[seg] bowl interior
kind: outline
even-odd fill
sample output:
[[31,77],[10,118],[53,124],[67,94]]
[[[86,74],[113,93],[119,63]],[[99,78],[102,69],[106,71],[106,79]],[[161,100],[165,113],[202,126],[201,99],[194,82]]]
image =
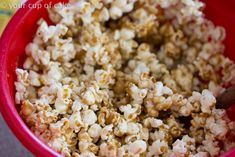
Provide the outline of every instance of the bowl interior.
[[[21,15],[17,14],[16,15],[11,23],[9,24],[7,29],[3,36],[2,41],[3,49],[7,52],[5,57],[6,61],[4,66],[6,67],[4,72],[7,77],[5,88],[9,88],[11,98],[11,104],[7,104],[14,106],[18,112],[20,106],[14,105],[14,100],[15,88],[14,90],[15,71],[16,67],[21,65],[25,58],[25,46],[32,40],[38,26],[37,21],[41,18],[43,18],[50,23],[48,16],[47,10],[43,7],[39,9],[31,9],[28,8],[23,10],[25,11],[21,11]],[[226,28],[227,36],[225,42],[224,42],[226,46],[225,55],[234,61],[235,61],[235,53],[233,52],[235,49],[235,19],[234,21],[235,13],[235,1],[231,0],[226,1],[226,3],[220,0],[203,0],[206,4],[205,13],[207,18],[211,19],[216,25],[220,25]],[[235,107],[228,109],[228,112],[231,119],[235,120]],[[50,2],[41,0],[28,0],[32,3],[38,2],[43,5]],[[68,0],[49,0],[54,3],[61,2],[65,2]],[[12,25],[14,24],[18,21],[17,25]]]

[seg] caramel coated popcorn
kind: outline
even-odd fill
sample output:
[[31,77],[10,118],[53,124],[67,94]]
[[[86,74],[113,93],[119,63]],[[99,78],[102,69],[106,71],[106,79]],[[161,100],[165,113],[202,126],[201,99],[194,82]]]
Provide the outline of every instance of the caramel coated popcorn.
[[64,156],[83,157],[159,157],[201,157],[218,156],[233,147],[235,143],[231,140],[235,133],[235,127],[234,122],[230,121],[225,110],[215,108],[216,97],[225,90],[224,87],[235,83],[235,64],[223,55],[224,47],[222,43],[225,36],[225,30],[221,27],[217,27],[210,21],[205,19],[202,11],[204,4],[197,0],[70,0],[69,5],[64,6],[59,4],[49,11],[50,18],[56,24],[49,26],[45,20],[38,21],[39,27],[33,40],[26,48],[27,57],[22,68],[15,71],[17,75],[15,100],[17,104],[22,104],[20,114],[35,135],[53,149]]

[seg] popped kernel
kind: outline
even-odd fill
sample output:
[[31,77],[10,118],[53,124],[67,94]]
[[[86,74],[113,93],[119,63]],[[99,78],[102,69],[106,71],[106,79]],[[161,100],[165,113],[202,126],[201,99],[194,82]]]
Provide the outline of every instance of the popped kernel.
[[135,141],[129,145],[129,150],[130,154],[131,154],[135,155],[140,154],[145,152],[147,148],[147,145],[145,141],[139,140],[137,140]]
[[85,126],[86,125],[90,125],[95,124],[96,120],[97,122],[97,117],[95,113],[94,112],[94,111],[88,109],[88,110],[83,111],[81,112],[82,116],[81,114],[82,118],[82,120]]

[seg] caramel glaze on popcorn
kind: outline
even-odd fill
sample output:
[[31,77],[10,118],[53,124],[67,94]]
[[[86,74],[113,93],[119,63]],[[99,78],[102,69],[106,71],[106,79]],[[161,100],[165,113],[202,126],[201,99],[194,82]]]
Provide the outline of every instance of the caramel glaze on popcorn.
[[[16,72],[17,76],[15,100],[17,104],[22,104],[20,114],[35,135],[50,147],[64,156],[83,157],[99,156],[104,157],[170,157],[203,157],[216,156],[225,152],[234,146],[232,139],[235,133],[234,123],[228,119],[225,110],[215,108],[216,98],[224,89],[223,87],[235,83],[235,64],[223,55],[224,47],[222,42],[225,37],[225,32],[223,28],[214,26],[212,22],[205,19],[202,10],[204,4],[196,0],[93,0],[86,1],[80,0],[70,0],[71,5],[56,7],[49,11],[50,18],[56,25],[50,26],[43,20],[39,20],[39,27],[34,39],[26,48],[27,58],[22,69],[18,68]],[[222,140],[227,142],[222,144]]]

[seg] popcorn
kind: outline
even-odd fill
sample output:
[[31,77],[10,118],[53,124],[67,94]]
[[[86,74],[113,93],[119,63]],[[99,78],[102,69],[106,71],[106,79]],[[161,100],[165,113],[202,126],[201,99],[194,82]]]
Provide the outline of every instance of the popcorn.
[[[216,97],[224,91],[224,86],[235,84],[235,64],[223,55],[224,49],[223,41],[225,37],[225,28],[215,26],[211,21],[205,19],[202,11],[203,3],[196,0],[90,0],[70,0],[68,6],[60,3],[49,9],[49,16],[55,25],[50,25],[44,20],[39,20],[39,26],[34,38],[25,49],[27,57],[23,65],[23,69],[17,68],[16,73],[17,79],[15,83],[15,102],[21,105],[20,114],[28,126],[37,137],[54,150],[63,156],[86,157],[100,156],[104,157],[145,156],[181,157],[185,156],[198,157],[217,156],[234,147],[234,123],[228,117],[224,109],[216,109]],[[221,141],[227,142],[221,145]]]
[[122,10],[119,8],[115,6],[113,6],[110,8],[110,12],[109,12],[112,19],[117,19],[123,15]]
[[134,100],[136,102],[134,103],[141,104],[143,100],[147,94],[148,90],[147,92],[147,89],[141,89],[136,86],[137,85],[131,84],[130,86],[129,93]]
[[87,108],[84,106],[86,105],[82,103],[80,99],[77,99],[73,102],[72,107],[73,112],[77,112],[81,110],[83,108]]
[[126,146],[122,146],[121,148],[118,148],[117,156],[119,157],[123,157],[126,153],[125,151],[126,151],[124,147]]
[[[213,135],[215,137],[219,139],[224,140],[226,139],[226,135],[228,131],[228,125],[225,123],[227,123],[224,117],[225,116],[219,116],[220,114],[220,110],[214,109],[212,112],[212,114],[216,114],[215,117],[211,117],[213,116],[207,118],[205,124],[205,128],[207,128]],[[225,114],[226,113],[222,114],[225,115]]]
[[126,143],[130,143],[138,139],[140,139],[140,135],[138,134],[133,134],[125,136],[124,141]]
[[135,0],[129,2],[129,4],[127,0],[114,0],[114,2],[112,2],[112,5],[110,9],[110,14],[111,18],[115,20],[121,17],[123,14],[124,13],[130,12],[132,9],[133,11]]
[[95,123],[96,124],[94,124],[89,128],[88,132],[91,137],[95,139],[99,138],[101,135],[102,129],[100,125]]
[[189,157],[208,157],[208,154],[205,152],[200,152],[194,155],[190,155]]
[[70,98],[71,94],[71,92],[72,92],[70,88],[67,87],[69,86],[65,86],[63,87],[58,89],[56,101],[55,99],[55,108],[59,113],[63,113],[66,112],[66,111],[69,107],[69,105],[71,102],[69,98]]
[[131,122],[127,124],[127,134],[131,135],[135,135],[135,134],[139,133],[140,129],[140,127],[138,123],[135,123]]
[[[184,66],[180,66],[176,69],[178,70],[173,71],[173,75],[174,75],[176,81],[180,86],[182,88],[187,92],[191,91],[192,87],[192,83],[193,77],[191,72],[190,74],[190,71]],[[185,76],[187,77],[184,77]]]
[[30,57],[26,58],[26,59],[23,65],[23,68],[28,70],[29,69],[33,67],[34,66],[35,68],[35,65],[33,65],[33,61],[34,62],[32,58]]
[[91,152],[84,152],[80,154],[79,157],[96,157],[95,154],[94,154]]
[[19,82],[15,82],[15,86],[17,91],[15,95],[15,100],[18,105],[19,103],[20,105],[21,101],[25,100],[26,94],[27,93],[26,88],[23,84]]
[[113,124],[109,124],[111,125],[107,125],[102,129],[101,134],[101,138],[102,140],[106,140],[110,137],[109,136],[113,129]]
[[162,124],[163,126],[163,124],[162,120],[154,119],[150,119],[150,123],[153,128],[157,128],[161,126]]
[[157,82],[155,85],[155,96],[161,96],[165,94],[168,95],[172,95],[173,93],[171,89],[165,86],[164,87],[162,82]]
[[124,113],[124,117],[126,120],[130,120],[135,119],[138,115],[140,113],[138,113],[141,107],[138,105],[132,105],[135,107],[131,108],[133,107],[129,104],[125,106],[120,106],[120,111]]
[[81,140],[81,142],[80,140],[78,145],[79,147],[79,151],[83,153],[87,152],[88,149],[89,151],[89,149],[92,145],[94,143],[89,142],[85,140]]
[[146,128],[141,128],[140,133],[140,139],[147,141],[149,138],[149,130]]
[[123,28],[120,32],[120,37],[125,40],[129,40],[134,38],[135,36],[135,32],[133,30],[125,28]]
[[84,2],[83,4],[84,4],[83,8],[81,10],[81,14],[82,12],[81,16],[82,22],[83,20],[84,25],[86,25],[90,24],[93,20],[92,14],[94,11],[94,10],[93,6],[89,3]]
[[129,153],[135,155],[140,154],[145,152],[147,148],[147,146],[145,142],[141,140],[137,140],[135,141],[129,145]]
[[108,66],[108,70],[107,71],[101,70],[96,70],[95,73],[95,78],[100,88],[109,88],[107,87],[115,82],[112,78],[112,74],[113,76],[111,66]]
[[157,140],[153,142],[151,146],[150,145],[147,153],[147,157],[150,157],[155,155],[157,156],[162,154],[166,152],[168,148],[168,146],[166,142],[165,141]]
[[99,156],[108,157],[116,157],[117,155],[117,148],[114,147],[110,145],[105,144],[107,143],[102,143],[100,146]]
[[103,8],[100,13],[99,17],[99,21],[104,22],[108,21],[110,18],[109,10],[107,8]]
[[58,39],[60,35],[65,35],[66,31],[67,33],[68,28],[66,26],[59,24],[56,26],[48,26],[46,22],[44,21],[43,20],[40,24],[40,26],[37,32],[38,37],[41,37],[42,38],[44,42],[46,42],[50,39],[56,39],[56,38]]
[[20,82],[24,84],[28,84],[28,79],[29,75],[27,71],[22,69],[16,69],[17,80]]
[[69,118],[70,123],[70,127],[76,131],[74,132],[78,132],[84,124],[83,123],[81,116],[81,114],[78,110],[78,112],[74,112]]
[[168,134],[169,134],[167,129],[159,129],[159,131],[155,130],[157,131],[154,131],[154,133],[150,133],[150,139],[155,140],[159,140],[157,139],[162,140],[167,140],[167,138]]
[[87,132],[87,128],[83,127],[85,128],[82,128],[78,134],[78,140],[82,142],[83,141],[83,143],[80,144],[84,145],[83,144],[87,145],[88,144],[84,143],[85,142],[86,142],[90,143],[88,145],[93,144],[90,142],[92,142],[92,138],[90,136]]
[[40,78],[39,74],[33,71],[30,71],[29,74],[29,80],[31,85],[38,87],[41,85]]
[[225,90],[226,89],[220,86],[215,84],[214,82],[210,82],[208,86],[209,91],[211,91],[215,97],[219,96],[219,94],[223,93]]
[[97,120],[97,117],[95,113],[94,112],[94,111],[87,109],[89,110],[82,111],[82,120],[85,125],[90,125],[94,124]]
[[114,131],[114,134],[117,136],[122,136],[127,133],[128,125],[127,127],[128,123],[124,120],[120,122],[119,122],[117,126]]
[[207,135],[205,138],[205,140],[201,143],[203,143],[203,147],[202,150],[204,150],[210,154],[211,156],[215,156],[215,154],[218,154],[220,149],[218,145],[218,142],[214,142],[213,143],[214,139],[211,135]]
[[48,50],[51,54],[52,59],[55,60],[58,58],[64,62],[69,61],[74,58],[76,54],[74,45],[72,43],[72,39],[70,38],[66,39],[68,40],[59,39],[55,42],[55,46],[50,46],[49,45]]
[[200,98],[201,108],[202,112],[209,113],[210,113],[210,108],[215,105],[216,101],[215,97],[213,96],[211,92],[207,90],[203,90],[202,93],[202,97]]
[[26,117],[32,114],[33,114],[33,111],[34,113],[36,109],[35,108],[33,104],[26,100],[27,101],[23,101],[21,108],[21,112],[22,116]]
[[186,145],[188,145],[183,141],[179,140],[175,140],[177,141],[173,143],[173,151],[176,156],[183,156],[187,153],[187,149]]
[[93,105],[94,104],[96,100],[95,101],[95,97],[91,90],[88,89],[88,90],[83,93],[82,96],[84,103],[88,104],[89,105]]
[[66,146],[65,139],[61,138],[57,138],[52,141],[47,144],[55,150],[61,152],[64,146],[65,148]]
[[50,62],[48,72],[47,70],[46,74],[41,76],[41,80],[42,84],[46,85],[50,85],[51,84],[59,81],[62,77],[62,73],[60,69],[59,68],[60,64],[59,66],[59,63],[54,62]]
[[162,90],[163,92],[163,84],[161,82],[157,82],[155,86],[155,95],[158,96],[162,96],[163,95]]
[[50,130],[52,133],[54,137],[60,137],[62,134],[62,128],[64,124],[64,121],[62,120],[60,121],[58,121],[55,123],[50,124]]

